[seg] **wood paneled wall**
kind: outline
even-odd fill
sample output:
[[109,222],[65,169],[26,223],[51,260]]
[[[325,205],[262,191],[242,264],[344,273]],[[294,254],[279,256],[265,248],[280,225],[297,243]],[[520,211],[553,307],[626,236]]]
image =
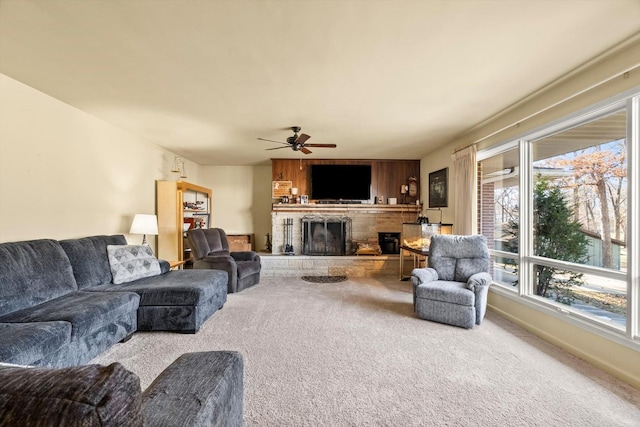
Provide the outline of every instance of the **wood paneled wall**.
[[372,175],[371,202],[378,196],[383,196],[385,204],[389,197],[396,197],[399,203],[405,202],[401,193],[401,185],[408,184],[408,177],[415,176],[418,180],[418,195],[414,197],[406,197],[406,203],[415,203],[420,193],[420,160],[350,160],[328,159],[272,159],[272,180],[292,181],[292,186],[299,189],[298,195],[311,195],[311,165],[318,164],[363,165],[372,165]]

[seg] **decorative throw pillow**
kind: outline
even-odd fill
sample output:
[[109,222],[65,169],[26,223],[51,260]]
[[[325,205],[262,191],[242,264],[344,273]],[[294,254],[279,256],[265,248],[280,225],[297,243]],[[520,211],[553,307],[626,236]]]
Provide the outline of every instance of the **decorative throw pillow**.
[[161,271],[159,262],[148,245],[107,245],[108,258],[112,274],[112,283],[119,284],[129,282],[143,278],[159,275]]
[[108,366],[88,365],[57,369],[41,368],[4,368],[0,370],[0,425],[53,427],[58,426],[80,427],[95,426],[105,427],[110,426],[143,426],[142,403],[142,394],[138,377],[117,362]]

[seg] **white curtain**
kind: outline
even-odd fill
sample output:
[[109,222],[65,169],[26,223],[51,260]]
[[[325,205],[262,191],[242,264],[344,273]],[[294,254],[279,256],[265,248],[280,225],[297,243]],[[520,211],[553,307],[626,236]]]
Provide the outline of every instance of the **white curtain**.
[[470,146],[454,153],[452,156],[455,181],[454,199],[455,203],[453,230],[454,234],[463,235],[477,234],[476,224],[477,218],[476,188],[477,182],[476,150],[475,146]]

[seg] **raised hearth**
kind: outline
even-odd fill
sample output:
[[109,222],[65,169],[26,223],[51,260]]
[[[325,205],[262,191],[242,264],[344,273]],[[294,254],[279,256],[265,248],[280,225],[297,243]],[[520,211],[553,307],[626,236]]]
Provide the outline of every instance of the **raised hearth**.
[[286,277],[317,276],[324,275],[329,276],[344,275],[350,277],[365,277],[388,276],[398,277],[399,271],[399,255],[357,256],[311,256],[301,255],[291,256],[260,253],[262,267],[261,276],[268,277]]

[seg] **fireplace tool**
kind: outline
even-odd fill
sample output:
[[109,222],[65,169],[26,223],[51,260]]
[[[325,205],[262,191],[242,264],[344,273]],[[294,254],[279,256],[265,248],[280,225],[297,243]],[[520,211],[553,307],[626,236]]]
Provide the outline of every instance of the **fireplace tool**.
[[292,243],[293,235],[292,237],[293,222],[293,218],[285,218],[284,231],[284,252],[283,250],[284,255],[294,255],[294,249]]

